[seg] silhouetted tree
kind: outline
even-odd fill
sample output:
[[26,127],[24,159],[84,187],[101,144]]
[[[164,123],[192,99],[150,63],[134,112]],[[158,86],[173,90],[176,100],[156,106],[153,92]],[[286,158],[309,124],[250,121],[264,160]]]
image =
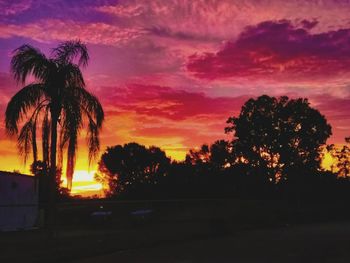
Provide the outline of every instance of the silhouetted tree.
[[231,173],[233,172],[232,165],[234,164],[235,160],[230,142],[223,140],[218,140],[210,145],[205,144],[201,146],[199,150],[191,149],[187,155],[184,163],[187,167],[189,173],[191,174],[192,190],[193,195],[200,197],[209,197],[230,196],[235,192],[234,189],[236,186],[237,177]]
[[32,163],[30,167],[30,172],[35,176],[47,176],[48,172],[48,168],[45,162],[41,161],[42,160],[37,160]]
[[[335,144],[331,144],[326,146],[323,152],[323,158],[325,158],[327,154],[331,156],[332,160],[332,162],[329,167],[331,172],[338,175],[338,177],[342,177],[345,178],[350,177],[350,149],[348,145],[339,146],[333,145]],[[345,138],[346,143],[350,143],[348,138]]]
[[128,143],[123,146],[119,145],[107,148],[107,149],[102,155],[99,164],[99,173],[97,176],[97,180],[109,183],[110,190],[114,193],[122,193],[127,194],[131,192],[141,191],[142,186],[153,185],[158,183],[160,177],[167,175],[168,167],[170,163],[170,159],[166,157],[165,153],[157,147],[152,146],[148,148],[142,145],[135,143]]
[[[11,69],[17,81],[24,84],[31,74],[36,81],[25,86],[11,98],[6,110],[6,129],[10,135],[18,135],[18,143],[20,152],[26,159],[32,148],[34,162],[37,161],[36,131],[40,120],[42,125],[43,159],[50,171],[49,181],[50,207],[54,206],[56,183],[57,136],[59,132],[59,153],[62,153],[63,149],[67,146],[67,179],[69,189],[71,185],[77,147],[79,130],[83,127],[83,120],[87,118],[88,124],[86,129],[88,138],[89,159],[95,156],[99,149],[99,132],[104,116],[102,107],[96,97],[86,91],[83,77],[79,67],[87,65],[89,58],[86,46],[77,40],[60,44],[57,48],[53,49],[49,59],[37,49],[29,45],[24,45],[15,50],[11,62]],[[29,118],[18,133],[19,122],[28,116]],[[60,161],[63,154],[58,154]],[[51,211],[51,220],[53,215]]]
[[186,154],[185,162],[193,165],[200,164],[205,164],[205,163],[217,166],[218,168],[222,168],[229,165],[232,161],[232,149],[231,145],[228,141],[222,140],[216,140],[212,145],[204,144],[202,145],[199,150],[194,149],[190,149],[188,154]]
[[[16,80],[24,84],[29,75],[33,75],[37,81],[22,88],[9,102],[6,112],[6,129],[11,134],[17,134],[19,120],[28,113],[32,113],[29,119],[23,126],[18,137],[18,143],[20,152],[26,159],[32,147],[34,163],[37,159],[36,130],[42,112],[43,161],[50,167],[52,174],[56,167],[57,131],[60,135],[59,152],[61,152],[66,145],[68,149],[67,166],[67,182],[70,189],[74,167],[78,133],[82,127],[84,117],[88,120],[87,130],[88,134],[89,158],[93,157],[99,150],[98,132],[101,127],[104,115],[102,108],[97,98],[85,90],[85,83],[79,66],[86,66],[89,58],[86,47],[80,41],[62,43],[52,51],[52,56],[48,58],[38,50],[28,45],[24,45],[15,50],[11,63],[11,68]],[[78,64],[73,63],[77,57]]]
[[208,163],[210,158],[210,150],[208,145],[207,144],[203,144],[200,148],[199,150],[191,149],[190,149],[188,154],[186,155],[185,160],[186,162],[194,165],[195,164],[199,164]]
[[287,179],[287,174],[298,174],[298,170],[302,169],[315,170],[319,168],[320,162],[319,154],[320,148],[331,134],[331,127],[327,122],[325,118],[318,110],[311,108],[307,99],[290,99],[287,97],[275,98],[264,95],[257,98],[248,100],[243,106],[239,117],[230,117],[226,122],[230,125],[225,129],[226,133],[234,132],[233,148],[238,158],[243,162],[248,163],[254,170],[267,175],[269,180],[273,182],[279,179]]
[[216,140],[210,147],[210,163],[218,169],[223,169],[229,167],[234,163],[234,159],[232,150],[233,150],[231,145],[230,142],[223,140]]
[[[336,151],[337,166],[338,170],[338,174],[340,177],[349,178],[350,176],[350,150],[349,146],[345,145],[342,145],[344,146],[340,149]],[[345,138],[346,142],[349,143],[349,138]]]

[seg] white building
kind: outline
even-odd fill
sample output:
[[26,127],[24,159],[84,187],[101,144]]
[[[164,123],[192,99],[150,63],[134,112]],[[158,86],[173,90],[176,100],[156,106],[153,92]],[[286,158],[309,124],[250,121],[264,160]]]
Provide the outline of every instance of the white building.
[[39,185],[38,178],[32,176],[15,173],[0,171],[0,231],[5,231],[27,229],[33,228],[37,223],[39,212],[38,202],[39,190]]

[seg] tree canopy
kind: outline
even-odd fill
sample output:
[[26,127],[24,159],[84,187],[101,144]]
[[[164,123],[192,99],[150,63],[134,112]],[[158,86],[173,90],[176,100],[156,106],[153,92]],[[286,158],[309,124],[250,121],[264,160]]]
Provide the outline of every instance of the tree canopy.
[[265,169],[271,182],[281,179],[287,179],[287,174],[292,172],[295,169],[307,168],[312,170],[320,167],[320,160],[319,156],[320,146],[326,143],[327,138],[332,134],[331,127],[327,122],[324,116],[317,110],[311,107],[307,99],[290,99],[286,96],[277,98],[264,95],[254,99],[250,99],[244,104],[238,117],[230,117],[227,121],[226,133],[233,133],[234,137],[233,142],[233,147],[236,154],[242,161],[247,163],[255,169]]
[[218,140],[209,146],[208,144],[203,144],[198,150],[194,149],[190,149],[188,153],[185,158],[185,162],[189,164],[195,165],[206,164],[210,164],[214,166],[218,169],[221,169],[230,165],[233,161],[233,154],[231,144],[230,142],[223,140]]
[[102,154],[99,164],[99,174],[96,178],[102,182],[107,181],[112,192],[121,193],[130,191],[137,186],[141,184],[146,185],[153,184],[157,184],[159,177],[166,175],[170,160],[160,148],[152,146],[147,148],[145,146],[135,143],[129,143],[124,145],[118,145],[110,147]]

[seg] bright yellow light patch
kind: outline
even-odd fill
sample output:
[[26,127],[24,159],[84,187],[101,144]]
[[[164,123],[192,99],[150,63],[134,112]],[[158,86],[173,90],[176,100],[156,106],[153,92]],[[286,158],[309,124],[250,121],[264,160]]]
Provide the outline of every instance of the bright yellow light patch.
[[[73,182],[71,192],[72,195],[80,195],[86,197],[97,195],[98,196],[103,196],[103,188],[102,184],[95,181],[94,177],[95,171],[77,170],[74,173],[73,178]],[[63,177],[62,183],[63,187],[67,185],[67,181],[65,177]]]
[[82,185],[73,183],[73,188],[71,192],[71,194],[81,194],[87,192],[99,191],[103,190],[102,184],[98,183],[92,183],[86,182]]
[[74,172],[73,179],[73,183],[76,182],[85,182],[87,181],[91,182],[95,182],[94,177],[94,175],[96,171],[89,171],[81,170],[77,170]]
[[332,169],[332,165],[336,162],[335,158],[329,153],[327,151],[324,155],[324,156],[321,162],[321,167],[326,170],[331,171]]

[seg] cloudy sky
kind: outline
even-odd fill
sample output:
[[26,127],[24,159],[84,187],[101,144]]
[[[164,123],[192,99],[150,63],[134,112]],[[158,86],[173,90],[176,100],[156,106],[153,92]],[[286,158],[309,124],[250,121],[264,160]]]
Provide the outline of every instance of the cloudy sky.
[[[9,69],[11,51],[25,43],[38,47],[47,54],[59,43],[66,40],[79,39],[87,44],[92,59],[84,72],[89,88],[102,101],[106,115],[106,121],[101,135],[102,147],[134,141],[148,145],[156,145],[164,149],[175,159],[182,159],[188,149],[204,143],[210,143],[217,139],[229,139],[224,133],[225,122],[229,116],[237,115],[243,103],[249,98],[265,94],[277,96],[305,97],[326,116],[333,128],[333,134],[329,143],[342,143],[344,138],[350,134],[350,1],[332,0],[307,1],[303,0],[280,1],[256,0],[152,0],[148,1],[70,0],[0,0],[0,155],[1,159],[0,170],[23,169],[17,154],[15,141],[5,136],[4,127],[4,111],[9,100],[20,87],[12,79]],[[85,169],[87,165],[84,144],[79,152],[78,169]]]

